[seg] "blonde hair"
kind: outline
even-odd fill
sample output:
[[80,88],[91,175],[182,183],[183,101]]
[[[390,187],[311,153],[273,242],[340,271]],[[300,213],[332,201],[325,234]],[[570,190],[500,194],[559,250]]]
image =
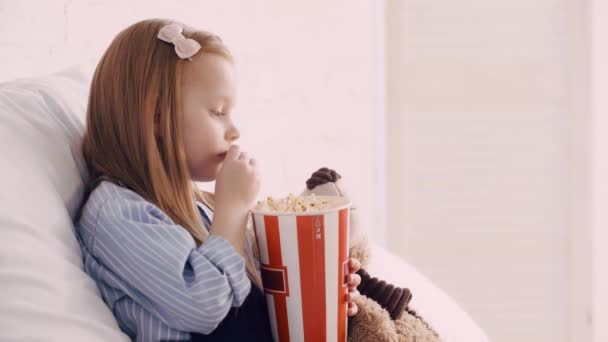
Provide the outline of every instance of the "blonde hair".
[[[207,239],[209,233],[205,228],[195,203],[195,198],[214,210],[214,194],[198,189],[189,174],[182,137],[183,123],[179,105],[181,76],[184,66],[190,60],[178,58],[174,50],[174,46],[158,39],[157,34],[161,28],[173,21],[161,19],[151,19],[138,22],[126,28],[115,37],[98,64],[93,77],[88,101],[86,129],[82,145],[82,152],[88,168],[90,177],[85,193],[85,199],[100,181],[106,180],[125,185],[160,208],[175,222],[187,230],[199,246]],[[202,47],[197,54],[212,53],[233,61],[232,56],[219,37],[211,33],[184,26],[183,36],[197,41]],[[250,219],[246,230],[254,255],[249,254],[246,249],[240,252],[245,256],[247,274],[256,286],[262,288],[260,275],[255,266],[255,258],[259,258]]]

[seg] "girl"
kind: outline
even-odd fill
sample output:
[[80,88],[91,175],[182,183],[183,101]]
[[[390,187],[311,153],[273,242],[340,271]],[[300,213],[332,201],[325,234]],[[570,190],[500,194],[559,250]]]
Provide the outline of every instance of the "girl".
[[[87,124],[82,150],[90,175],[77,225],[79,241],[83,250],[85,270],[96,282],[105,301],[113,312],[121,329],[136,341],[199,340],[271,340],[268,315],[260,277],[254,236],[248,225],[249,214],[261,186],[255,160],[235,144],[240,134],[231,117],[235,99],[235,75],[231,56],[219,37],[165,20],[146,20],[128,27],[117,35],[99,62],[92,81],[87,112]],[[357,295],[359,261],[350,259],[348,315],[355,315],[358,309],[353,300]],[[203,182],[216,180],[214,194],[198,190],[193,181]]]

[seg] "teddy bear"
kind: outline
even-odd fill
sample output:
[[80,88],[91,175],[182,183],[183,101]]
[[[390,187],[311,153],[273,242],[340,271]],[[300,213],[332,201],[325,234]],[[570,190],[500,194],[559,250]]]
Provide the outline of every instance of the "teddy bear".
[[[348,320],[348,342],[365,341],[433,342],[441,340],[439,334],[419,315],[413,310],[408,305],[412,297],[411,291],[406,288],[400,288],[370,275],[366,270],[369,264],[370,257],[370,249],[368,237],[358,224],[358,215],[360,208],[353,202],[350,211],[349,234],[349,255],[361,262],[361,269],[357,272],[361,277],[361,283],[357,288],[362,295],[355,299],[359,312]],[[319,195],[328,196],[340,196],[350,199],[340,175],[334,170],[324,167],[313,173],[306,182],[306,189],[301,192],[301,196]]]

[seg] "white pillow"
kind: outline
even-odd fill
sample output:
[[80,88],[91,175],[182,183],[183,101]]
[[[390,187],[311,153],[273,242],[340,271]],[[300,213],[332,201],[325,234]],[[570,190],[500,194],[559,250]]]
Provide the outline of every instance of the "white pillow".
[[84,126],[85,111],[92,68],[88,66],[78,66],[56,74],[36,79],[22,79],[0,85],[0,294],[0,340],[91,341],[129,341],[128,337],[121,332],[110,310],[103,301],[95,284],[82,269],[82,255],[74,233],[72,219],[81,200],[85,167],[79,151],[79,145]]

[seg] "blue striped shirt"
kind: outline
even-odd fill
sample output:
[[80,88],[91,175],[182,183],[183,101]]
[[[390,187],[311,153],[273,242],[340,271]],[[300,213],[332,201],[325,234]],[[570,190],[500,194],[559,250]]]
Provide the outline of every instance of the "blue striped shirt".
[[[165,213],[133,191],[104,180],[93,191],[84,206],[82,215],[77,224],[77,234],[84,256],[84,269],[95,281],[105,302],[112,311],[122,331],[137,341],[190,340],[190,332],[210,334],[226,316],[231,307],[241,306],[250,291],[251,283],[246,273],[244,260],[226,239],[212,234],[198,248],[188,231],[173,222]],[[212,219],[212,212],[202,204],[197,202],[208,230]]]

